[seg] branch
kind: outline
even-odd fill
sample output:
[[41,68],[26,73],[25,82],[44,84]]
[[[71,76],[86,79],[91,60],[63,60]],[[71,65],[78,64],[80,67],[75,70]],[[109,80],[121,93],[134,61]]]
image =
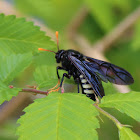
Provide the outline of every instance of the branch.
[[102,39],[98,41],[98,42],[93,45],[95,47],[93,48],[97,50],[102,53],[103,53],[108,49],[110,48],[112,44],[113,44],[128,30],[140,17],[140,7],[138,8],[132,13],[128,16],[117,26],[107,35]]

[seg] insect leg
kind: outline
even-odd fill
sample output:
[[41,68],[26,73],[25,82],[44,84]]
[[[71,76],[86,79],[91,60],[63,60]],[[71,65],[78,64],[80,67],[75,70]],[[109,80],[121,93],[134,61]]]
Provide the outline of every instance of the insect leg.
[[59,70],[63,70],[65,69],[59,66],[58,65],[56,69],[57,71],[57,76],[59,80],[60,78],[58,71]]
[[64,80],[64,76],[65,77],[69,79],[70,79],[71,75],[68,75],[67,73],[64,73],[60,84],[60,86],[61,88]]
[[77,85],[78,93],[80,93],[80,88],[79,87],[80,83],[79,78],[76,78],[75,81]]
[[58,89],[54,89],[57,88],[59,86],[60,82],[60,77],[58,71],[59,70],[63,70],[63,68],[59,66],[56,68],[58,80],[58,82],[53,88],[49,89],[48,88],[49,93],[55,91],[60,90]]
[[80,86],[79,82],[77,83],[78,93],[80,93],[79,84]]

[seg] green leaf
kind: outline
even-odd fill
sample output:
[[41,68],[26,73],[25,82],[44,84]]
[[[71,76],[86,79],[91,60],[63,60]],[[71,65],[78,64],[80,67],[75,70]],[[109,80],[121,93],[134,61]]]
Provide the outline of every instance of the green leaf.
[[0,56],[0,79],[3,83],[7,84],[11,82],[16,76],[26,68],[28,67],[31,62],[32,58],[32,54],[31,53],[27,53],[25,54],[15,54],[17,55],[13,54],[11,55],[6,57],[2,56]]
[[106,32],[110,31],[113,27],[115,23],[114,20],[114,16],[111,5],[109,5],[109,3],[107,1],[103,0],[85,0],[85,2],[89,8],[91,12],[91,13],[102,29]]
[[38,54],[39,55],[35,57],[34,62],[34,63],[36,67],[34,74],[34,78],[38,85],[38,88],[44,88],[42,87],[52,88],[55,84],[56,86],[57,81],[58,81],[56,73],[56,61],[53,53],[49,52],[41,52]]
[[140,92],[136,92],[132,91],[129,93],[124,93],[126,94],[120,93],[108,96],[103,97],[101,101],[100,107],[103,107],[114,108],[118,110],[123,113],[126,113],[127,115],[140,122]]
[[0,81],[0,104],[1,104],[5,101],[9,101],[13,96],[17,96],[18,92],[22,90],[19,88],[10,88],[2,83]]
[[44,87],[51,88],[56,85],[58,80],[56,72],[56,60],[54,54],[50,52],[41,52],[35,57],[34,62],[34,63],[36,67],[34,74],[34,78],[38,85],[38,88],[42,88]]
[[45,36],[45,32],[41,31],[40,32],[40,27],[36,26],[33,25],[33,22],[29,22],[25,21],[25,18],[16,18],[14,15],[6,16],[4,14],[0,14],[0,53],[7,55],[11,54],[12,53],[23,53],[31,51],[37,52],[37,48],[53,48],[54,44],[50,39],[49,37]]
[[140,140],[140,137],[133,132],[132,131],[130,128],[122,127],[120,128],[119,129],[119,134],[120,140]]
[[50,65],[53,66],[56,64],[55,54],[51,52],[40,51],[34,58],[34,61],[33,61],[36,67],[37,66],[44,65],[48,65],[49,68]]
[[81,94],[74,94],[70,93],[63,94],[57,93],[54,93],[50,94],[45,98],[35,100],[35,102],[25,109],[26,114],[22,116],[17,122],[21,124],[20,125],[17,130],[17,134],[19,135],[19,140],[25,140],[29,139],[38,140],[38,139],[45,140],[56,140],[69,139],[86,140],[84,139],[93,140],[97,140],[98,138],[97,133],[95,129],[100,127],[99,126],[98,119],[94,116],[98,116],[98,112],[94,106],[92,105],[94,102],[88,98]]
[[34,73],[34,77],[36,82],[37,82],[39,88],[48,87],[50,88],[57,84],[58,79],[57,76],[56,71],[56,67],[54,66],[41,65],[37,67]]

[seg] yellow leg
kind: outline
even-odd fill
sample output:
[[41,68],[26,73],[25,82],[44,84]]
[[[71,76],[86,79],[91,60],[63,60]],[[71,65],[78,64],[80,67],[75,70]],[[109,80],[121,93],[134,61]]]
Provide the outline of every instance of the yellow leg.
[[54,90],[56,88],[60,85],[60,79],[58,79],[58,83],[52,88],[48,89],[48,91]]
[[50,90],[48,93],[48,94],[52,92],[56,92],[59,91],[60,87],[59,87],[56,89]]

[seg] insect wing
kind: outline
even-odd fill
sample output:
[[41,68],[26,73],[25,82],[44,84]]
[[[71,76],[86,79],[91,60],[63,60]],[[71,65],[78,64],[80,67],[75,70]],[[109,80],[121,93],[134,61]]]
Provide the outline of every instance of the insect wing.
[[134,80],[130,73],[125,70],[124,69],[117,66],[113,64],[103,61],[92,58],[86,56],[86,59],[89,60],[84,63],[89,67],[90,67],[90,69],[94,68],[95,69],[99,72],[97,73],[96,73],[100,78],[100,75],[104,76],[104,79],[106,79],[110,82],[115,84],[124,85],[128,85],[133,83],[134,81]]
[[90,73],[82,62],[83,61],[81,61],[75,57],[73,56],[68,56],[70,60],[82,75],[84,75],[85,79],[87,80],[94,90],[96,94],[100,96],[102,98],[104,95],[104,90],[102,86],[101,82],[98,77],[95,73],[92,73],[92,76]]
[[108,81],[107,77],[106,76],[102,70],[97,64],[92,62],[82,61],[85,66],[88,70],[88,72],[89,70],[91,74],[94,73],[97,75],[98,75],[99,78],[103,81],[107,83]]

